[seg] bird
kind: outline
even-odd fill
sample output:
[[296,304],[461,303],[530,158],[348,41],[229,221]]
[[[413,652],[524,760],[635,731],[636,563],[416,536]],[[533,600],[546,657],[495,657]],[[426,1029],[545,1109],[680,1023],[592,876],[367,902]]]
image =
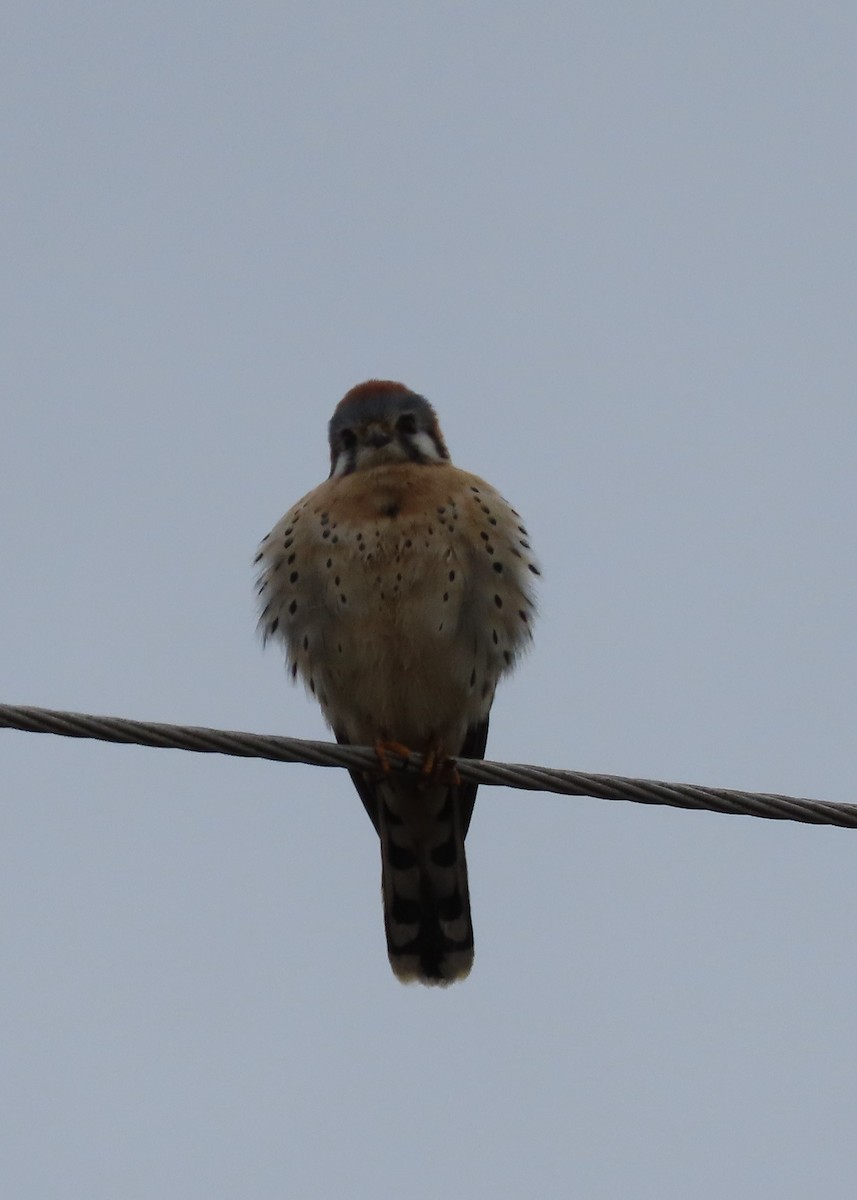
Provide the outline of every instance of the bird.
[[[457,776],[455,758],[484,758],[491,709],[497,684],[530,645],[535,614],[535,577],[540,574],[523,520],[492,485],[452,464],[433,404],[398,381],[371,379],[350,389],[336,406],[328,427],[330,470],[328,478],[294,505],[262,541],[256,559],[262,640],[280,642],[292,680],[302,679],[340,744],[375,746],[378,770],[351,772],[351,777],[381,843],[383,912],[389,962],[400,981],[444,986],[469,975],[475,956],[465,846],[478,786]],[[421,773],[392,769],[390,757],[423,754]]]

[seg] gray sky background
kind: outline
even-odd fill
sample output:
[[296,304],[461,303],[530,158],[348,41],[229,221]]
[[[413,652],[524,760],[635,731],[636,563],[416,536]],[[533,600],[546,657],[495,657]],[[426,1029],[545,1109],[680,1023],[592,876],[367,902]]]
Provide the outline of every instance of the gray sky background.
[[[0,43],[3,283],[0,659],[3,701],[314,737],[326,736],[319,713],[255,641],[251,557],[270,524],[327,474],[326,421],[342,392],[367,376],[398,377],[436,403],[455,461],[495,483],[525,516],[545,571],[536,649],[498,696],[488,752],[497,758],[855,801],[857,380],[857,12],[847,3],[222,3],[87,4],[8,0]],[[484,788],[468,842],[478,958],[470,981],[445,992],[401,988],[385,962],[376,838],[344,773],[2,732],[0,868],[2,927],[0,1174],[14,1200],[272,1197],[583,1196],[586,1200],[853,1197],[857,1164],[857,841],[851,832]]]

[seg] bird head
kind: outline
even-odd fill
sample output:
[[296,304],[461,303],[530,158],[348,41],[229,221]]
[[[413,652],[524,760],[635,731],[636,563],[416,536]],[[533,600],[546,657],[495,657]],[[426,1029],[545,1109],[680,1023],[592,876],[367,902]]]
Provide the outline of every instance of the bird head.
[[351,389],[338,404],[329,424],[329,436],[331,459],[331,476],[340,476],[386,464],[405,462],[427,465],[449,462],[449,456],[433,407],[425,398],[392,381],[370,380]]

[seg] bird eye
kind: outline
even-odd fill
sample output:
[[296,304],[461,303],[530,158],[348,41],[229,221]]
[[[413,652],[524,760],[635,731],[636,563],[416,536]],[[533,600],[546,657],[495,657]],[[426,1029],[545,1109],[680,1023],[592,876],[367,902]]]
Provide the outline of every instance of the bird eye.
[[357,442],[357,437],[353,430],[349,428],[346,428],[340,431],[340,439],[343,446],[346,450],[353,449]]
[[405,413],[400,416],[396,423],[396,430],[405,434],[413,434],[417,432],[417,424],[416,417],[411,413]]

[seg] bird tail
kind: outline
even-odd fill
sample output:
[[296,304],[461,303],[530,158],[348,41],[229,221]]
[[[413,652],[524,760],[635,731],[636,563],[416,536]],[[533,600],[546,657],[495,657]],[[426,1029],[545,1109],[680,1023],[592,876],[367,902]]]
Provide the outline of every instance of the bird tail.
[[457,787],[404,780],[388,781],[378,787],[384,917],[389,958],[394,973],[401,982],[417,981],[427,985],[446,985],[469,974],[474,958],[473,939],[461,806]]

